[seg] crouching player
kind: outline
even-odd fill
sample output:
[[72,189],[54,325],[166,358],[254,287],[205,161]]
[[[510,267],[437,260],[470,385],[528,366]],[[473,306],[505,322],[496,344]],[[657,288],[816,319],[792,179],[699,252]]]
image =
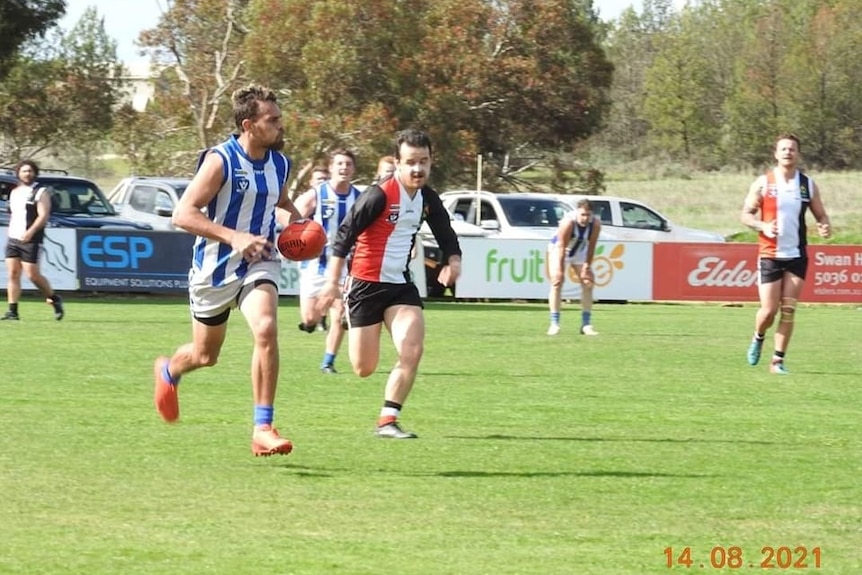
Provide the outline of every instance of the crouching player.
[[594,276],[591,267],[601,227],[601,220],[594,215],[591,203],[585,198],[578,202],[575,210],[569,213],[561,220],[556,235],[552,240],[548,248],[547,257],[551,285],[549,297],[550,323],[547,334],[551,336],[559,334],[560,324],[561,292],[567,270],[571,267],[580,279],[582,288],[581,293],[582,324],[580,334],[592,336],[599,335],[590,322],[593,299]]

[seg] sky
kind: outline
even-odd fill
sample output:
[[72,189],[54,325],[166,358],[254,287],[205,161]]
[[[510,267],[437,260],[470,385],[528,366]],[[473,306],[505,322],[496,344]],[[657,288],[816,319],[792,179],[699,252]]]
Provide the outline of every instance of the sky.
[[[166,0],[67,0],[67,8],[65,17],[59,23],[62,28],[69,31],[78,21],[87,7],[94,6],[100,16],[104,18],[106,30],[117,42],[118,58],[127,64],[146,59],[138,55],[134,42],[142,30],[152,28],[157,24],[161,12],[167,5]],[[594,0],[594,5],[603,21],[617,18],[627,7],[633,7],[636,11],[641,11],[641,0]]]

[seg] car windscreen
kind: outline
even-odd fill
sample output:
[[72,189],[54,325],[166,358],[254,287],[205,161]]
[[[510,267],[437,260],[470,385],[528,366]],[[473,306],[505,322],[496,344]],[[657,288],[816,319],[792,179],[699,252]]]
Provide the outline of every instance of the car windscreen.
[[94,184],[84,181],[71,181],[55,180],[41,181],[39,183],[51,191],[52,212],[57,214],[70,215],[115,215],[114,209],[101,192]]
[[498,200],[502,209],[511,225],[518,227],[541,227],[556,228],[565,214],[573,208],[569,205],[559,200],[519,196],[507,196],[499,195]]

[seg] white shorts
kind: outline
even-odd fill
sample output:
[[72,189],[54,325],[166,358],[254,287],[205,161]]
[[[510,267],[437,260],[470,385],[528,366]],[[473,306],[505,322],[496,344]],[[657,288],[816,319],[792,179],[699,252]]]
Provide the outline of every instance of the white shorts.
[[[576,253],[571,256],[566,255],[564,259],[564,266],[571,266],[578,267],[582,266],[585,262],[584,254],[580,253]],[[553,261],[554,262],[558,261],[557,256],[558,252],[555,244],[551,244],[548,249],[547,256],[549,262]]]
[[189,288],[191,312],[195,317],[204,318],[215,317],[227,310],[238,306],[251,288],[261,281],[273,283],[277,288],[279,284],[281,265],[280,261],[271,261],[260,261],[250,266],[245,276],[230,283],[220,286],[213,286],[208,283],[195,283],[192,271],[189,277]]
[[[301,298],[316,298],[323,288],[326,282],[326,267],[319,265],[317,260],[310,260],[307,266],[300,268],[300,277],[299,292]],[[343,285],[347,277],[346,266],[343,266],[339,285]]]

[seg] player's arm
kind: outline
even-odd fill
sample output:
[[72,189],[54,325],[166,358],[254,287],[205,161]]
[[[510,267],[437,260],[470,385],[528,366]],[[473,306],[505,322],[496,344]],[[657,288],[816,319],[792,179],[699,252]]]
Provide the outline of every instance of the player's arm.
[[602,225],[601,221],[597,218],[594,218],[590,236],[588,239],[588,243],[585,264],[588,268],[592,265],[599,236],[601,231]]
[[462,253],[457,235],[452,228],[449,213],[443,205],[437,192],[430,188],[424,188],[422,192],[424,201],[428,208],[427,220],[430,228],[442,252],[444,264],[437,276],[438,283],[445,286],[453,286],[461,274],[461,259]]
[[822,201],[819,190],[816,184],[812,181],[813,186],[812,196],[809,205],[809,207],[816,220],[819,235],[824,238],[829,238],[831,235],[831,226],[829,218]]
[[758,216],[762,205],[763,193],[766,183],[765,176],[761,176],[752,183],[746,196],[740,219],[743,224],[755,231],[763,233],[765,228],[765,224]]
[[50,192],[43,188],[36,204],[37,216],[33,222],[26,230],[22,236],[21,241],[26,242],[32,241],[34,235],[46,226],[51,212],[51,207]]
[[443,254],[443,260],[447,265],[456,262],[460,264],[462,252],[458,238],[451,225],[449,213],[445,208],[437,192],[429,188],[424,188],[422,193],[428,208],[426,220]]
[[[299,220],[309,216],[304,214],[302,209],[297,207],[297,203],[301,198],[300,196],[295,203],[291,198],[291,192],[290,187],[286,182],[282,188],[279,200],[276,206],[276,219],[284,228],[291,222]],[[312,205],[311,212],[315,209]]]
[[246,259],[251,262],[268,255],[272,247],[267,238],[236,230],[217,223],[209,219],[203,211],[217,195],[223,183],[228,176],[223,158],[219,153],[209,150],[185,192],[180,198],[172,217],[172,224],[192,234],[229,245]]
[[567,245],[574,233],[574,227],[575,223],[574,219],[567,217],[562,221],[558,227],[556,241],[554,244],[555,249],[554,256],[561,269],[563,269]]

